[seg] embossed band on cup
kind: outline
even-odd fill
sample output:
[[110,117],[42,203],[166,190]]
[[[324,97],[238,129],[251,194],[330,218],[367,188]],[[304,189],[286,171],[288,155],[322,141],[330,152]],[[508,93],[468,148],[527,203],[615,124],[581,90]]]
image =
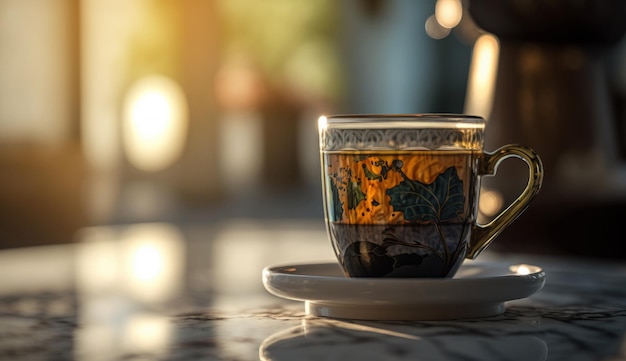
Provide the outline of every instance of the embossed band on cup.
[[481,150],[483,146],[485,121],[481,117],[438,114],[421,114],[417,115],[367,115],[363,116],[341,115],[320,118],[319,123],[321,151],[360,150],[451,150],[457,149],[470,150]]

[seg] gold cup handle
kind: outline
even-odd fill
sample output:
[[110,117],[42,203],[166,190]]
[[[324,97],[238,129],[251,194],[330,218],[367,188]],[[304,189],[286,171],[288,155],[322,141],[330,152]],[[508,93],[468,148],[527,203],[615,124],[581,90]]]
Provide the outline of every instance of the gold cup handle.
[[469,250],[465,258],[475,259],[480,253],[486,249],[501,232],[521,215],[526,210],[530,203],[538,193],[542,185],[543,179],[543,165],[541,159],[535,151],[525,146],[516,144],[510,144],[502,147],[493,152],[483,152],[483,157],[479,160],[478,169],[479,176],[488,175],[495,175],[500,162],[509,158],[517,158],[522,160],[529,166],[529,177],[528,182],[524,190],[516,200],[511,203],[508,207],[488,223],[483,225],[476,222],[473,224]]

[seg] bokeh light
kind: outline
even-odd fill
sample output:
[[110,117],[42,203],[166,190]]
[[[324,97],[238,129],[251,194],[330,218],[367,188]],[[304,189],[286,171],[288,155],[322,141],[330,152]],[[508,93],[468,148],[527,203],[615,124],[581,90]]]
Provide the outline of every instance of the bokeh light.
[[130,87],[125,99],[123,126],[123,143],[126,155],[131,164],[140,170],[149,171],[157,171],[167,168],[179,158],[184,148],[188,123],[187,105],[184,93],[178,84],[171,79],[160,75],[152,75],[140,79]]
[[480,196],[479,203],[479,210],[481,214],[487,217],[492,217],[498,213],[502,209],[503,203],[503,196],[498,192],[491,190],[487,190],[483,189]]
[[497,38],[491,34],[482,34],[476,41],[473,50],[467,86],[465,113],[480,116],[488,120],[491,114],[495,89],[499,55],[499,43]]
[[437,21],[442,27],[450,29],[453,28],[459,24],[462,18],[463,11],[462,6],[460,0],[437,0],[435,8],[435,17]]
[[444,38],[450,34],[451,30],[442,26],[438,22],[434,15],[432,15],[425,21],[425,30],[428,36],[434,39],[439,40]]

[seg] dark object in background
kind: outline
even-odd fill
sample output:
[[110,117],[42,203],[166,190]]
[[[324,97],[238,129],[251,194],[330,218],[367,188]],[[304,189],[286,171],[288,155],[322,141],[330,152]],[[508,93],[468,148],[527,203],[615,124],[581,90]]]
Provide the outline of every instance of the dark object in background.
[[[493,108],[486,130],[487,148],[494,149],[491,144],[522,143],[534,148],[542,157],[545,167],[544,185],[540,195],[526,213],[503,233],[503,238],[496,246],[503,250],[580,254],[584,256],[622,258],[626,256],[609,250],[618,246],[621,220],[626,218],[626,137],[625,96],[619,96],[610,81],[616,79],[606,61],[620,44],[626,32],[626,0],[558,0],[552,1],[470,0],[468,10],[476,24],[483,29],[496,35],[500,41],[500,54]],[[504,202],[511,202],[516,193],[514,180],[522,176],[518,173],[506,170],[510,178],[503,175],[482,182],[487,188],[508,189]],[[521,165],[519,172],[525,172]]]
[[537,0],[516,1],[490,0],[470,0],[468,9],[473,19],[481,28],[498,36],[501,40],[563,44],[585,44],[593,46],[600,45],[613,45],[621,40],[626,30],[626,2],[622,0],[553,0],[549,1]]

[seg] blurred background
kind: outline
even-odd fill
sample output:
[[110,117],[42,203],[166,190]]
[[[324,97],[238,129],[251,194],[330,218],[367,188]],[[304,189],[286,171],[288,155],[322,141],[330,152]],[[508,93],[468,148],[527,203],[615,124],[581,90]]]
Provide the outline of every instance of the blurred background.
[[[595,254],[598,242],[613,245],[626,209],[626,81],[625,2],[615,1],[368,0],[316,1],[266,0],[0,0],[0,248],[74,242],[77,231],[88,226],[130,224],[140,222],[211,223],[233,218],[323,220],[316,125],[319,115],[337,113],[411,113],[440,112],[477,114],[488,119],[487,150],[506,143],[522,143],[537,149],[547,167],[544,188],[532,206],[497,243],[504,249]],[[507,204],[525,183],[526,167],[504,164],[497,178],[484,182],[481,216],[487,218]]]

